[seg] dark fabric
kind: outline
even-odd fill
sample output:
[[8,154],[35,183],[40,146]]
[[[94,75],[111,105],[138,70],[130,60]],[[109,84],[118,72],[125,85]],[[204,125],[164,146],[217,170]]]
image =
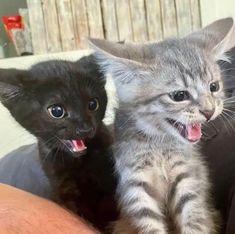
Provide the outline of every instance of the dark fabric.
[[230,197],[228,205],[228,211],[226,227],[225,233],[228,234],[234,234],[235,232],[235,198],[234,194],[235,190],[235,186],[233,182],[233,186],[231,190],[230,191]]
[[36,142],[35,144],[23,146],[15,150],[8,154],[0,160],[0,183],[5,183],[32,193],[40,196],[46,198],[51,198],[51,192],[48,180],[43,171],[40,164],[38,154],[38,148]]
[[[223,220],[223,231],[226,227],[227,220],[231,220],[230,213],[234,215],[234,227],[235,229],[235,203],[234,206],[234,211],[232,211],[230,206],[234,196],[234,191],[233,193],[232,188],[235,184],[235,132],[232,132],[232,129],[227,128],[223,126],[223,121],[218,119],[211,124],[209,124],[211,140],[208,135],[202,146],[202,152],[205,154],[211,174],[211,178],[213,189],[213,193],[216,203],[217,208],[221,211],[221,213]],[[235,232],[226,232],[226,234],[234,234]],[[231,221],[227,225],[232,225]],[[209,131],[205,129],[206,132]],[[228,228],[231,229],[231,227]]]

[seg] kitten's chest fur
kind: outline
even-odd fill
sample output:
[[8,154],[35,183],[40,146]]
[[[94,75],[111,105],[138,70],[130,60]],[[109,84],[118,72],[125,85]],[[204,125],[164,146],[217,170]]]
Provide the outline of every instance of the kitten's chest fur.
[[[149,181],[152,186],[156,188],[162,188],[158,190],[158,195],[161,196],[163,202],[168,196],[171,192],[172,187],[175,182],[178,175],[184,173],[190,173],[191,177],[200,179],[200,175],[198,175],[199,166],[201,163],[197,156],[196,152],[193,150],[186,150],[183,152],[167,151],[155,149],[150,152],[153,156],[152,167],[150,165],[149,169],[150,173],[149,177]],[[192,158],[195,156],[197,158]]]
[[116,156],[116,162],[117,168],[121,173],[124,167],[131,169],[132,173],[137,173],[143,177],[139,179],[147,182],[151,187],[155,189],[155,195],[163,202],[161,203],[166,203],[169,195],[174,184],[177,179],[177,176],[183,173],[187,173],[201,184],[201,187],[203,183],[207,184],[207,174],[205,166],[203,162],[197,149],[193,147],[187,147],[183,149],[171,148],[163,147],[162,144],[158,144],[155,142],[139,141],[140,139],[133,138],[128,140],[124,141],[118,143],[118,148],[117,152],[125,147],[125,151],[121,152],[121,157]]

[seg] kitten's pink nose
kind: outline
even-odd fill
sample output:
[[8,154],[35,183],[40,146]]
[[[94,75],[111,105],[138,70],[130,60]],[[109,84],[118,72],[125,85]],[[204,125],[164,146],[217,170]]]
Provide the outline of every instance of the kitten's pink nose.
[[209,121],[213,115],[215,111],[215,109],[211,109],[213,110],[205,110],[201,111],[200,109],[200,113],[205,117],[207,121]]

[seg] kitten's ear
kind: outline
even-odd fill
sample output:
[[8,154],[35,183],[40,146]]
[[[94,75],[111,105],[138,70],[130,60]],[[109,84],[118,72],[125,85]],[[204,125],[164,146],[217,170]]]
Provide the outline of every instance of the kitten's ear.
[[134,72],[136,68],[137,69],[141,68],[143,65],[142,63],[135,61],[135,54],[137,54],[137,52],[134,47],[136,46],[128,44],[106,41],[108,40],[89,38],[89,42],[91,46],[95,51],[95,56],[98,62],[102,69],[106,71],[106,72],[115,73],[125,72],[126,70],[130,70]]
[[13,69],[0,69],[0,101],[4,103],[3,104],[14,100],[19,95],[20,95],[23,90],[23,86],[25,78],[28,77],[28,72],[23,70]]
[[225,55],[225,53],[235,46],[235,29],[234,22],[232,18],[225,18],[216,21],[198,31],[187,36],[186,38],[195,42],[201,46],[205,49],[208,50],[213,53],[214,56],[216,61],[221,60],[228,60]]
[[143,78],[148,76],[148,71],[145,69],[145,65],[137,60],[142,56],[139,50],[139,47],[135,45],[112,42],[106,40],[100,39],[93,39],[93,38],[88,40],[92,48],[95,51],[94,56],[96,57],[97,61],[103,72],[111,74],[114,80],[117,90],[118,95],[121,100],[130,101],[129,99],[133,98],[135,96],[129,94],[134,91],[134,85],[138,85],[142,82]]

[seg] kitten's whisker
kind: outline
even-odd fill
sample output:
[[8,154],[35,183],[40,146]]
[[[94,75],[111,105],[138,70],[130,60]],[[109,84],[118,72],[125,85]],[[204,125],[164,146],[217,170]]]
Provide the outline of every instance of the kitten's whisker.
[[226,70],[221,69],[222,73],[226,72],[226,75],[228,71],[235,70],[235,68],[230,68],[228,69],[224,69]]
[[[234,127],[233,126],[230,122],[228,118],[225,114],[226,113],[222,113],[221,115],[226,121],[233,131],[234,131]],[[227,129],[228,133],[231,133],[228,128]]]
[[[43,154],[43,157],[42,162],[45,163],[48,157],[52,152],[50,149],[49,152],[44,156]],[[53,140],[51,139],[55,139],[53,135],[50,139]],[[41,142],[45,145],[47,145],[43,143],[45,142]],[[52,156],[53,158],[53,155]]]
[[235,102],[235,99],[225,99],[227,100],[223,100],[223,102],[224,104],[231,103]]
[[[224,115],[223,114],[222,112],[220,116],[221,117],[220,120],[223,124],[225,129],[228,133],[230,133],[229,129],[226,124]],[[211,122],[211,123],[214,127],[214,129],[215,127],[217,132],[217,129],[214,124],[214,123]]]
[[65,147],[66,148],[67,148],[69,152],[70,150],[70,149],[60,138],[55,135],[55,136]]
[[231,99],[235,99],[235,96],[230,96],[232,97],[228,97],[224,98],[225,101]]
[[231,115],[229,114],[225,111],[223,112],[222,113],[227,116],[228,119],[231,118],[229,119],[235,121],[235,118]]
[[231,74],[227,74],[227,72],[224,76],[225,80],[228,76],[229,77],[235,78],[235,75]]
[[13,92],[8,94],[4,99],[6,101],[10,101],[10,100],[15,98],[22,95],[21,94],[19,91],[13,91]]
[[60,146],[57,147],[55,153],[53,150],[52,159],[52,163],[53,165],[56,161],[56,158],[58,154],[58,153],[60,150]]
[[62,145],[59,147],[61,148],[62,158],[63,164],[65,164],[64,153],[65,147],[66,146]]
[[[54,136],[52,136],[52,137],[47,140],[48,141],[43,142],[41,141],[40,143],[45,146],[48,147],[49,147],[48,144],[51,143],[49,144],[53,143],[54,140],[56,140]],[[46,156],[43,157],[42,162],[45,162],[50,154],[51,154],[52,151],[50,149],[49,151],[46,155]],[[52,156],[53,158],[53,153]]]
[[[206,122],[202,123],[203,128],[205,125],[206,127],[209,126],[210,128],[210,126],[214,128],[216,132],[218,132],[218,128],[216,126],[213,122],[207,123],[209,122]],[[220,115],[220,117],[221,117],[221,116]]]
[[64,155],[66,149],[67,149],[66,145],[62,144],[61,146],[60,144],[61,149],[62,153],[61,151],[62,155],[62,160],[65,165],[65,161],[66,162]]
[[43,157],[41,161],[43,162],[41,163],[45,163],[47,159],[48,155],[52,152],[49,151],[46,155],[43,155]]
[[125,127],[128,122],[129,124],[129,122],[134,116],[134,114],[131,114],[123,124],[119,126],[121,128],[119,129],[124,129],[124,127]]
[[55,137],[53,136],[46,141],[42,141],[40,142],[46,146],[54,140],[55,140]]
[[[221,113],[226,113],[229,114],[230,117],[233,118],[235,113],[235,111],[229,110],[231,109],[224,108],[223,112]],[[227,113],[227,112],[228,112],[229,113]]]
[[223,108],[223,109],[222,113],[226,113],[227,114],[231,117],[233,117],[235,113],[235,111],[230,110],[232,109]]
[[227,103],[231,103],[235,102],[235,99],[226,99],[228,100],[224,100],[225,105]]

